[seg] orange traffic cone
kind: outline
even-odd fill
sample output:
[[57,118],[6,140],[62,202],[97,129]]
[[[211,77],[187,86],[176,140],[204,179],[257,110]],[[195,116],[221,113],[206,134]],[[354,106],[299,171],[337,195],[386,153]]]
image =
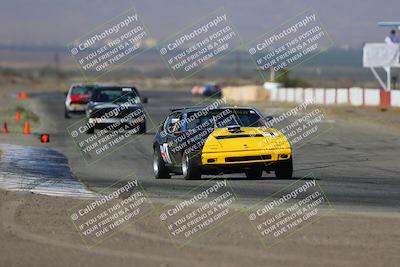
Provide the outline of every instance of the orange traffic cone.
[[2,129],[2,133],[8,133],[7,121],[6,123],[5,121]]
[[27,122],[26,120],[24,129],[23,133],[26,134],[30,134],[30,128],[28,120]]
[[29,94],[26,92],[20,92],[18,96],[19,96],[20,99],[25,99],[29,98]]
[[16,116],[15,117],[17,122],[20,122],[21,118],[20,113],[19,111],[16,111]]

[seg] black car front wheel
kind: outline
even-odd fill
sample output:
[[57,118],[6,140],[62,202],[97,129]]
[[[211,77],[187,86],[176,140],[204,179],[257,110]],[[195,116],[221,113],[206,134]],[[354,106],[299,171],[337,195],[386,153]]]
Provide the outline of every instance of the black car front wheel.
[[139,128],[137,133],[140,134],[145,134],[146,132],[146,124],[145,122],[141,124],[140,123]]
[[95,130],[94,126],[90,126],[92,127],[88,127],[86,130],[86,134],[94,134]]
[[163,158],[161,157],[161,153],[159,148],[157,146],[154,150],[153,157],[153,172],[156,179],[167,179],[171,178],[168,168],[165,165]]
[[194,180],[201,179],[201,172],[200,168],[196,163],[195,157],[192,155],[184,152],[182,156],[182,173],[183,175],[185,180]]

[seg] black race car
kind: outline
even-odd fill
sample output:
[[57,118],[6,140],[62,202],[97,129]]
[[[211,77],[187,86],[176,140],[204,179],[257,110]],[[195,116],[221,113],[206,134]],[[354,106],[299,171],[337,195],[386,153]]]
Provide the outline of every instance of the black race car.
[[202,174],[212,174],[245,173],[248,178],[258,178],[262,176],[263,171],[273,171],[278,178],[291,178],[293,170],[291,147],[286,137],[276,129],[270,128],[267,121],[257,110],[250,108],[229,107],[209,109],[205,107],[187,108],[173,110],[160,127],[153,142],[153,170],[156,179],[169,178],[171,174],[183,174],[185,179],[200,179]]
[[86,129],[86,133],[90,134],[94,133],[95,129],[105,129],[110,131],[123,128],[126,129],[137,129],[137,133],[142,134],[146,132],[146,119],[143,104],[141,103],[147,103],[147,98],[141,98],[137,89],[131,86],[109,86],[103,85],[94,88],[89,102],[86,108],[87,125]]

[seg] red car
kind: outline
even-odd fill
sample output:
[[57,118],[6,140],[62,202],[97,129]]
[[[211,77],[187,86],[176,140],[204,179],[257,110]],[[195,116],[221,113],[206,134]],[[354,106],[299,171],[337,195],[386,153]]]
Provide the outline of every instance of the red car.
[[83,113],[85,112],[85,108],[90,99],[93,88],[95,88],[95,85],[73,84],[69,90],[66,94],[65,107],[65,115],[64,113],[65,118],[69,118],[71,113]]

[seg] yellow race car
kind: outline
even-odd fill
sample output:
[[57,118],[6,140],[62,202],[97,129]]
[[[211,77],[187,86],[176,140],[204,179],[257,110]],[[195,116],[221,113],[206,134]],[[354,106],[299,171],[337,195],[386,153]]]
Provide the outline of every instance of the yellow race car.
[[277,130],[269,127],[268,120],[262,116],[255,108],[227,107],[220,108],[197,107],[191,108],[174,109],[161,125],[155,136],[153,144],[153,170],[156,179],[170,178],[172,174],[183,174],[185,179],[200,179],[202,174],[215,174],[245,173],[248,178],[261,178],[263,171],[274,172],[277,178],[291,178],[293,171],[292,153],[290,144],[285,136]]

